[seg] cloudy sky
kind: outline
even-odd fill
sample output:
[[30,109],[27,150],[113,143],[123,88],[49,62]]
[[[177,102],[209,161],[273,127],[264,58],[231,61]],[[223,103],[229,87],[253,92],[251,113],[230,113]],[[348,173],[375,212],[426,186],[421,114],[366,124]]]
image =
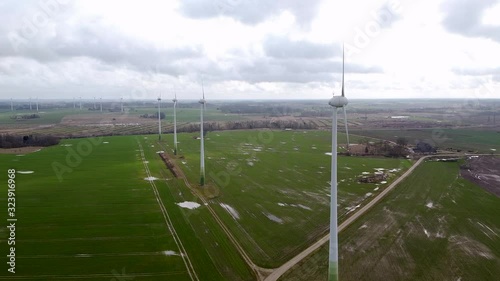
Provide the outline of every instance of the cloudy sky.
[[349,98],[500,98],[500,0],[391,0],[387,1],[361,0],[345,1],[323,0],[168,0],[107,1],[97,0],[74,1],[68,0],[1,0],[0,8],[0,98],[68,98],[79,97],[126,98],[143,99],[156,97],[160,92],[164,96],[172,96],[175,88],[179,98],[192,99],[199,97],[203,78],[207,99],[263,99],[298,98],[327,99],[339,92],[342,66],[342,43],[345,47],[346,92]]

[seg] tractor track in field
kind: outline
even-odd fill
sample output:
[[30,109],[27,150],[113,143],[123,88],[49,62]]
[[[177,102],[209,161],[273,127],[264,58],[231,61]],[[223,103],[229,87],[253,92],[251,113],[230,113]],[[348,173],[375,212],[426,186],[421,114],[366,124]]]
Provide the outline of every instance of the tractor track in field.
[[[193,187],[185,175],[175,162],[176,161],[172,161],[177,168],[177,171],[181,171],[178,175],[184,182],[186,186],[190,189],[191,193],[201,200],[204,206],[206,206],[212,216],[216,221],[232,243],[236,248],[241,256],[252,270],[256,276],[258,281],[264,280],[266,276],[272,272],[272,269],[261,268],[254,263],[246,252],[228,228],[224,223],[218,216],[210,205],[208,201],[204,196],[200,194],[200,191]],[[165,148],[161,143],[157,142],[157,143],[165,153],[164,154],[170,157]]]
[[[169,215],[167,210],[162,201],[155,183],[154,180],[149,180],[149,182],[155,195],[156,201],[157,201],[167,226],[174,239],[179,251],[191,280],[200,280],[197,275],[182,242],[175,229]],[[141,160],[143,164],[148,178],[152,177],[147,161],[145,163],[146,159],[143,148],[139,140],[138,142],[139,148],[141,156]]]

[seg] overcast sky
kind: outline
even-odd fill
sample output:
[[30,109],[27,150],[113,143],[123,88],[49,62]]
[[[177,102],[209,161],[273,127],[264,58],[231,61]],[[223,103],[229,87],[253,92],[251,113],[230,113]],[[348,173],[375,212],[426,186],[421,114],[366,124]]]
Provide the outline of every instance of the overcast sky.
[[333,92],[339,93],[342,67],[342,42],[346,53],[346,93],[349,98],[500,98],[500,0],[444,0],[398,1],[359,0],[347,1],[325,0],[170,0],[166,1],[38,0],[29,1],[1,0],[0,8],[0,98],[71,98],[75,97],[130,98],[138,99],[153,98],[160,93],[165,97],[172,97],[175,88],[179,99],[194,99],[200,96],[203,77],[207,99],[297,98],[329,99]]

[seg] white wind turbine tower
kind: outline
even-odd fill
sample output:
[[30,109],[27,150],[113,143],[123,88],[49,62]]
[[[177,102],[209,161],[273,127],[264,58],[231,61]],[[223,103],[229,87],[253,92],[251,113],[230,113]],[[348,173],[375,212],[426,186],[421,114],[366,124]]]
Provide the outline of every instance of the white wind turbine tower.
[[13,100],[11,97],[10,101],[11,99],[11,111],[13,111]]
[[203,122],[204,124],[203,115],[206,103],[204,95],[204,91],[203,78],[202,81],[202,99],[199,100],[200,105],[201,103],[200,110],[200,144],[201,148],[200,149],[201,153],[200,154],[200,185],[204,187],[205,181],[205,172],[204,145],[204,141]]
[[173,105],[174,113],[173,111],[174,127],[174,155],[177,155],[177,139],[176,122],[176,109],[177,101],[175,89],[174,90],[174,99],[172,100],[174,104]]
[[79,109],[82,110],[82,97],[79,97]]
[[331,184],[330,229],[329,261],[329,281],[338,281],[338,252],[337,207],[337,112],[339,108],[343,108],[345,114],[345,107],[348,103],[348,101],[344,94],[344,55],[343,53],[342,72],[342,89],[341,96],[334,96],[329,100],[329,105],[333,107],[332,122],[332,145],[331,168]]
[[100,97],[100,110],[102,113],[102,97]]
[[161,97],[161,93],[157,99],[158,101],[158,129],[159,139],[161,142],[161,120],[160,111]]
[[31,97],[29,98],[29,102],[30,112],[32,110]]
[[36,110],[38,113],[39,110],[39,106],[38,105],[39,101],[37,96],[36,101]]
[[121,106],[121,112],[123,112],[123,98],[121,98],[121,104],[120,102]]
[[73,107],[75,111],[76,108],[76,99],[74,96],[73,101]]

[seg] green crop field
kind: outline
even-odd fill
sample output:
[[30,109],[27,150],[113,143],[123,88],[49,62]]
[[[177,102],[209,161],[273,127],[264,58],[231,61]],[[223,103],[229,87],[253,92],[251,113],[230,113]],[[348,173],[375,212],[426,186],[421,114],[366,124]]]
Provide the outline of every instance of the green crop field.
[[[16,155],[0,155],[0,169],[7,186],[7,169],[16,169],[16,249],[16,278],[27,280],[53,280],[64,278],[75,280],[177,280],[191,280],[186,265],[188,256],[192,271],[202,280],[254,280],[253,275],[203,206],[194,211],[182,208],[175,204],[194,197],[181,182],[170,178],[151,141],[142,137],[110,137],[101,139],[66,140],[60,145],[22,156]],[[4,257],[9,250],[6,239],[9,235],[5,226],[0,229],[0,251]],[[154,188],[150,181],[144,179],[149,175],[159,179],[154,181],[159,199],[155,197]],[[7,270],[1,270],[0,279],[12,280]],[[0,202],[7,209],[7,199],[2,195]],[[5,225],[7,213],[3,211],[0,219]],[[160,208],[159,201],[164,205],[168,220]],[[142,146],[144,158],[140,155]]]
[[[327,131],[283,131],[256,130],[252,131],[239,131],[209,132],[206,137],[206,165],[207,177],[210,184],[203,193],[212,198],[211,202],[220,217],[236,236],[255,263],[263,267],[277,267],[327,233],[329,228],[330,180],[330,156],[325,154],[331,150],[331,134]],[[339,217],[341,221],[389,184],[358,184],[358,177],[364,173],[373,173],[377,167],[392,170],[393,179],[412,164],[410,160],[381,158],[339,157],[339,189]],[[182,158],[177,159],[178,163],[192,183],[199,183],[199,134],[179,134],[179,147]],[[172,151],[172,135],[167,135],[167,150]],[[355,136],[352,141],[358,141]]]
[[407,138],[410,144],[412,144],[419,140],[427,142],[442,149],[450,148],[464,150],[472,150],[487,153],[492,152],[492,148],[500,152],[500,133],[492,130],[466,129],[415,129],[413,130],[353,130],[352,133],[365,136],[396,141],[397,137],[400,136]]
[[[459,163],[427,162],[416,169],[414,173],[409,177],[370,212],[363,216],[340,234],[339,240],[340,246],[340,280],[497,280],[500,275],[500,199],[459,176]],[[328,250],[327,245],[285,275],[281,280],[327,280],[327,270]]]

